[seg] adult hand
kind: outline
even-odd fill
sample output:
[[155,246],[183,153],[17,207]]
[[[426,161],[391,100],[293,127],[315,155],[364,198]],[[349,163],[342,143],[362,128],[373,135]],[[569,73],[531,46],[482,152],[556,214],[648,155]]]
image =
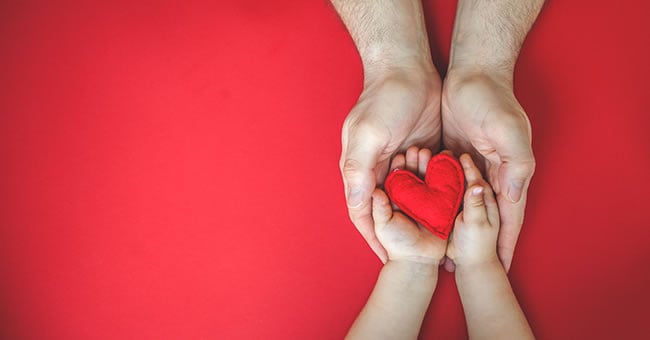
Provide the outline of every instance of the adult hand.
[[[465,152],[470,153],[479,167],[484,171],[497,196],[501,220],[498,243],[498,255],[506,270],[510,267],[517,239],[522,225],[528,185],[535,169],[535,162],[531,146],[531,128],[526,114],[513,94],[513,80],[514,68],[523,42],[541,9],[544,0],[496,0],[492,1],[472,0],[459,0],[451,47],[449,69],[445,81],[442,100],[443,144],[458,154]],[[452,271],[454,267],[452,260],[444,262],[446,269]]]
[[366,80],[366,85],[357,103],[345,120],[342,132],[342,151],[340,161],[340,167],[344,182],[346,197],[350,218],[372,249],[383,262],[387,262],[387,253],[375,235],[371,207],[371,196],[377,184],[383,183],[388,170],[390,159],[396,153],[414,145],[438,149],[440,138],[440,101],[441,85],[439,76],[432,65],[426,68],[412,67],[389,70],[381,76]]
[[[444,84],[442,102],[443,144],[457,154],[466,152],[471,154],[479,167],[483,169],[497,196],[501,220],[498,243],[498,255],[506,270],[510,268],[517,239],[522,225],[528,185],[535,169],[535,161],[531,146],[531,127],[526,114],[514,96],[511,79],[507,76],[502,76],[495,72],[470,72],[451,70]],[[453,271],[454,266],[452,261],[445,261],[446,270]]]
[[441,83],[440,78],[432,63],[421,0],[377,1],[353,0],[331,0],[350,34],[359,52],[364,69],[364,89],[356,105],[346,118],[342,133],[342,150],[340,166],[343,177],[349,214],[354,224],[373,250],[385,264],[387,257],[386,251],[376,238],[371,211],[371,195],[376,185],[383,182],[388,168],[390,158],[398,151],[412,145],[437,149],[440,139],[440,107]]

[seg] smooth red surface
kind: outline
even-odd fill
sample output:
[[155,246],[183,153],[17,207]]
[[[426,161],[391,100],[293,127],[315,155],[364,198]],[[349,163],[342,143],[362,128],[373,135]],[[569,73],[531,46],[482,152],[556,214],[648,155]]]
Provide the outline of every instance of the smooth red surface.
[[[341,339],[368,296],[381,265],[348,219],[338,167],[341,124],[361,90],[362,70],[354,45],[329,4],[324,1],[150,1],[144,2],[4,1],[0,3],[0,309],[0,339]],[[649,131],[650,28],[646,1],[549,1],[525,44],[516,72],[516,92],[531,119],[538,167],[529,192],[527,216],[510,276],[522,305],[539,339],[649,339],[648,308],[650,304]],[[443,274],[423,329],[422,338],[454,339],[467,337],[452,275]],[[425,1],[434,57],[438,65],[446,66],[455,2]]]
[[406,214],[443,240],[447,240],[451,231],[464,195],[464,173],[459,162],[455,157],[445,154],[437,154],[432,157],[427,165],[424,181],[415,174],[405,169],[396,169],[390,172],[384,182],[384,189],[393,204]]

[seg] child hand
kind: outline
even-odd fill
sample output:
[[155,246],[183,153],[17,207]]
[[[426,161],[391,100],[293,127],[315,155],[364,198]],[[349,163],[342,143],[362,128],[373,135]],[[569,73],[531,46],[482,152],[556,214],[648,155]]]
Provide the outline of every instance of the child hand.
[[[372,195],[372,214],[375,226],[375,232],[379,241],[386,250],[388,254],[389,261],[405,261],[438,266],[445,253],[448,243],[421,226],[399,211],[396,207],[392,207],[386,194],[381,189],[375,189]],[[428,163],[432,156],[431,150],[412,147],[407,150],[406,155],[400,154],[395,156],[390,167],[391,171],[397,168],[402,168],[410,171],[422,178],[424,177]]]
[[497,240],[500,222],[498,207],[492,190],[489,184],[483,179],[481,174],[468,154],[464,154],[460,158],[467,182],[467,188],[464,198],[463,210],[456,219],[455,226],[451,235],[446,255],[458,266],[470,266],[487,263],[498,260],[496,249]]

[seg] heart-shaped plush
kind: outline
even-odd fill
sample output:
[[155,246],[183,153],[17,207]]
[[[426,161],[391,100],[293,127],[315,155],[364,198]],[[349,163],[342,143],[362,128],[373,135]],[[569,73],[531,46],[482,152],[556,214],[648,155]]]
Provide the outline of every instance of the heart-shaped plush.
[[452,156],[441,153],[433,157],[428,163],[424,181],[411,172],[403,169],[396,169],[389,174],[385,180],[384,187],[390,199],[405,213],[445,241],[450,233],[462,201],[464,190],[464,174],[459,162]]

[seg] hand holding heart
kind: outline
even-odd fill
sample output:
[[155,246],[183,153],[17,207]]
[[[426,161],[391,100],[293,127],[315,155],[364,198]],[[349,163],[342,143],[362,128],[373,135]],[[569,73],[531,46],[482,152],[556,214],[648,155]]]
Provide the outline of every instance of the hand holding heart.
[[[389,261],[408,261],[433,265],[441,264],[445,254],[460,266],[496,259],[496,242],[499,224],[499,213],[491,188],[485,181],[468,155],[461,156],[462,169],[449,153],[444,153],[431,157],[431,152],[427,149],[418,149],[413,147],[406,151],[406,155],[397,155],[391,165],[391,173],[384,184],[394,204],[392,208],[386,193],[379,189],[374,190],[372,197],[372,213],[377,237],[387,252]],[[456,217],[463,194],[464,177],[468,183],[464,201],[464,210]],[[454,232],[448,243],[446,238],[455,222]]]

